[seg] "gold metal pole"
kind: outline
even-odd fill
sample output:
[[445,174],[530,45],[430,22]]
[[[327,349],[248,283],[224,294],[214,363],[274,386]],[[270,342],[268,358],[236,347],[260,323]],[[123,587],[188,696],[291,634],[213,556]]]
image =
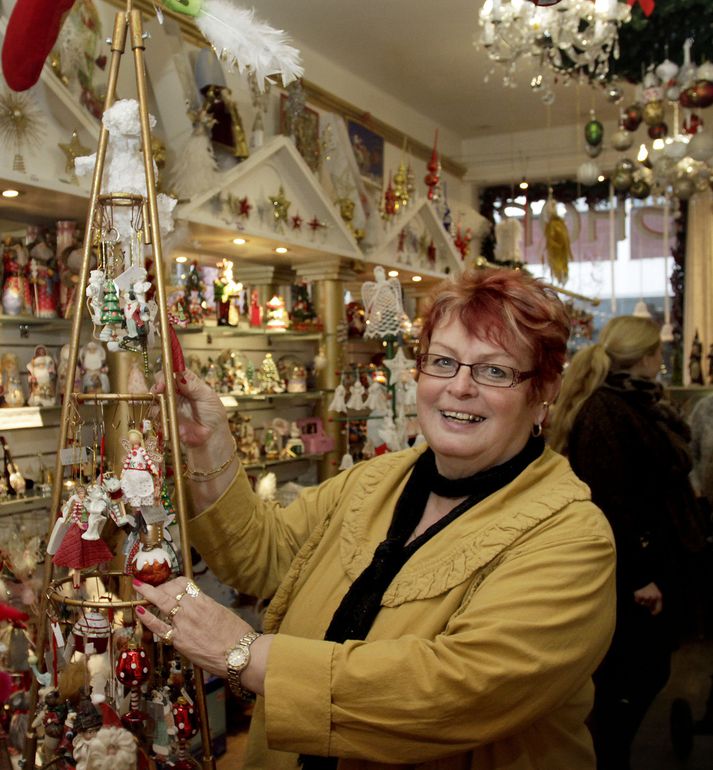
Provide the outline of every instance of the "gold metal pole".
[[[95,221],[108,144],[108,131],[102,124],[91,188],[83,245],[83,259],[78,283],[74,296],[75,311],[71,331],[67,371],[72,373],[76,370],[86,290],[91,259]],[[116,14],[111,44],[111,58],[104,109],[109,109],[114,102],[121,58],[125,48],[127,18],[125,13],[120,12]],[[46,627],[47,593],[53,574],[52,556],[45,554],[43,584],[40,594],[39,621],[36,644],[39,671],[45,671],[44,653],[47,641]],[[56,459],[47,542],[58,516],[63,486],[63,467],[59,450]],[[74,384],[74,376],[67,376],[61,414],[59,448],[65,447],[68,432],[70,395]],[[24,750],[24,768],[34,768],[37,745],[37,735],[29,718]],[[33,677],[30,691],[29,714],[35,715],[38,697],[38,681]]]
[[[145,71],[144,52],[144,38],[140,11],[131,9],[129,17],[130,43],[134,56],[142,141],[149,211],[150,233],[155,270],[160,324],[163,367],[166,383],[166,400],[169,436],[174,470],[177,515],[180,527],[180,536],[184,575],[190,579],[193,575],[188,530],[187,501],[181,465],[177,401],[169,329],[168,310],[158,212],[148,108],[148,94]],[[205,690],[202,671],[194,665],[194,680],[199,717],[203,751],[202,763],[205,770],[214,770],[215,766],[210,735]]]

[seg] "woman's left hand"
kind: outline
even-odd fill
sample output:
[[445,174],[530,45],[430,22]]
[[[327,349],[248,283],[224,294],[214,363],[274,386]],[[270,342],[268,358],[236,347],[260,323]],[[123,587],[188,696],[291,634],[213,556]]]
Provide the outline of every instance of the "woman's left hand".
[[[161,639],[171,630],[170,641],[176,650],[205,671],[223,677],[227,675],[226,651],[236,645],[242,636],[254,629],[239,616],[210,598],[190,581],[183,576],[157,586],[152,586],[135,579],[133,585],[135,590],[157,608],[164,617],[164,620],[140,605],[136,610],[143,624]],[[194,587],[188,592],[189,585]]]

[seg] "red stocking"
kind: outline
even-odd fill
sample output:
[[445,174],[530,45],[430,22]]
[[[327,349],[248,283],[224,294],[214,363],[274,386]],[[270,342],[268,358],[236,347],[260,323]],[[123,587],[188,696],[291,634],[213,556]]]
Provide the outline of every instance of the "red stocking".
[[71,9],[75,0],[17,0],[8,23],[2,51],[2,70],[8,85],[13,91],[26,91],[38,81],[44,62],[54,46],[66,13]]

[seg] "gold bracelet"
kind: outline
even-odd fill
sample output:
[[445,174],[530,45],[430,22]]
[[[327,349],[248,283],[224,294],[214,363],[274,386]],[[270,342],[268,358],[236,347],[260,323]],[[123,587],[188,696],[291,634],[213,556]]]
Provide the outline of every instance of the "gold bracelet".
[[233,436],[234,447],[230,455],[223,463],[208,471],[202,471],[186,466],[185,471],[185,477],[192,481],[201,482],[209,481],[220,475],[232,462],[237,455],[238,451],[237,442]]

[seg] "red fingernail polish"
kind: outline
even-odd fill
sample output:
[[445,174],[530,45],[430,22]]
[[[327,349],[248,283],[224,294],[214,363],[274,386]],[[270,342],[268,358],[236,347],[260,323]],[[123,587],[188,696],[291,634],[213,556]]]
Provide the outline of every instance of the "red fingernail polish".
[[136,608],[136,612],[140,615],[141,615],[145,614],[146,610],[143,606],[139,605]]
[[132,584],[137,587],[139,587],[143,586],[143,582],[137,578],[135,578],[132,580]]

